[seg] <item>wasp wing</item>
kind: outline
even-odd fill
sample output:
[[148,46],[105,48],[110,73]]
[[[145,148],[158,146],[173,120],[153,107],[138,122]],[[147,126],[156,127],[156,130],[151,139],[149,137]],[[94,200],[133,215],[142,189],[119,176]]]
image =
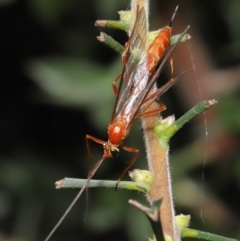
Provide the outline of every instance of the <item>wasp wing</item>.
[[142,96],[142,102],[139,108],[135,114],[133,121],[141,116],[146,109],[160,96],[165,93],[168,89],[180,79],[186,72],[184,72],[179,76],[175,78],[170,80],[164,85],[155,92],[149,96],[147,96],[150,90],[155,82],[159,76],[165,64],[169,59],[173,53],[183,37],[186,33],[190,27],[189,25],[181,34],[176,42],[161,60],[155,72],[150,75],[152,76],[149,76],[149,79],[147,87],[143,90],[141,94]]
[[135,113],[134,109],[137,110],[137,106],[139,94],[142,90],[147,84],[147,80],[146,76],[148,76],[147,63],[147,55],[146,51],[147,43],[147,27],[146,14],[144,8],[141,8],[138,13],[133,29],[132,33],[127,44],[126,49],[124,53],[124,57],[126,57],[126,62],[123,68],[122,76],[120,81],[118,94],[116,100],[112,117],[112,121],[113,121],[123,116],[131,121]]

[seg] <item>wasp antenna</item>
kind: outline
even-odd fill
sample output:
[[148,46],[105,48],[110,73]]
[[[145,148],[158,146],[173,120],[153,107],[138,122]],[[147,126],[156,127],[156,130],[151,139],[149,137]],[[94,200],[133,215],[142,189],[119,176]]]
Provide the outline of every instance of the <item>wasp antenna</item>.
[[173,14],[171,20],[169,24],[169,27],[171,27],[175,17],[176,13],[178,9],[179,5],[177,5]]
[[46,241],[48,241],[52,236],[58,228],[68,214],[71,210],[75,204],[82,194],[84,190],[88,188],[89,183],[95,173],[98,169],[101,164],[105,159],[105,157],[102,157],[89,172],[88,176],[84,184],[79,192],[70,205],[60,219],[52,230],[49,234],[45,240]]

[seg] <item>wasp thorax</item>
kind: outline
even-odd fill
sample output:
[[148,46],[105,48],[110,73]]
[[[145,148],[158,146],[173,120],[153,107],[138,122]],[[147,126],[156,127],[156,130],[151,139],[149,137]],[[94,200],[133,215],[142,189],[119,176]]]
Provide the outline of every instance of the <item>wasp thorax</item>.
[[122,141],[126,136],[126,129],[123,121],[120,120],[114,123],[111,123],[108,128],[108,132],[109,140],[112,144],[117,145],[121,145]]

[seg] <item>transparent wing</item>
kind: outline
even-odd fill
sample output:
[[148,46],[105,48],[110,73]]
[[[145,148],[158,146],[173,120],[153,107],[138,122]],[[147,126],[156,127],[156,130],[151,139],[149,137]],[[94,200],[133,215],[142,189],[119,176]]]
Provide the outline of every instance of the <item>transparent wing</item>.
[[159,89],[149,97],[147,97],[148,93],[159,76],[166,62],[167,62],[179,43],[182,38],[189,28],[189,25],[179,37],[176,43],[166,54],[161,60],[157,68],[153,73],[149,73],[148,67],[148,55],[146,50],[147,34],[146,15],[143,7],[138,13],[132,34],[129,41],[126,49],[125,54],[127,60],[124,66],[122,76],[119,87],[119,89],[115,104],[111,122],[113,122],[119,119],[123,119],[128,126],[126,129],[130,127],[134,120],[138,118],[156,98],[162,94],[176,82],[178,78],[175,79],[167,83],[166,85]]
[[149,78],[147,86],[141,93],[141,97],[142,99],[138,109],[134,114],[134,116],[132,120],[133,121],[142,115],[142,113],[146,111],[146,109],[150,106],[153,101],[163,94],[174,84],[186,73],[184,72],[180,75],[174,79],[169,80],[169,81],[155,92],[149,96],[147,96],[150,90],[155,82],[159,76],[165,64],[169,59],[173,53],[183,37],[186,33],[190,27],[189,25],[180,35],[176,42],[176,44],[171,47],[171,48],[165,55],[161,60],[156,70]]
[[[163,86],[157,90],[152,95],[148,96],[150,90],[162,71],[165,64],[169,59],[175,50],[183,36],[184,36],[190,27],[189,25],[179,37],[175,44],[171,48],[160,61],[155,71],[150,75],[147,69],[144,75],[144,71],[142,71],[139,78],[139,81],[134,82],[134,85],[131,90],[132,95],[127,99],[119,113],[119,116],[124,117],[127,121],[130,127],[133,121],[141,116],[147,109],[153,101],[167,91],[182,75],[179,76],[174,79],[172,79]],[[134,73],[134,78],[138,79],[138,72]],[[147,62],[144,55],[143,63],[147,63]],[[140,62],[140,66],[144,69],[144,65]],[[135,81],[132,80],[128,82]]]
[[[126,59],[127,59],[123,69],[121,80],[119,85],[119,89],[115,104],[113,113],[112,117],[112,121],[120,116],[124,115],[125,116],[130,114],[130,108],[131,110],[131,114],[134,112],[132,104],[135,104],[138,98],[138,94],[141,90],[146,84],[146,73],[148,73],[147,68],[147,55],[146,51],[147,37],[147,31],[146,14],[144,8],[141,8],[138,13],[133,29],[132,33],[129,39],[125,52]],[[128,117],[130,119],[132,118],[132,114]]]

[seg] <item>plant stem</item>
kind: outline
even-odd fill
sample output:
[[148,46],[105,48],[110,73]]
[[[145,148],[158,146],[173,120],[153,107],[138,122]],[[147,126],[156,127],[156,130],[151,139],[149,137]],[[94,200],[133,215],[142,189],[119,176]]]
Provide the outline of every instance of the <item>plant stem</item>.
[[238,241],[235,239],[229,238],[214,234],[206,232],[204,232],[197,230],[185,228],[181,230],[181,237],[184,238],[194,238],[206,240],[217,241]]
[[168,145],[168,143],[171,137],[175,135],[178,130],[180,129],[187,123],[192,119],[203,112],[210,108],[214,105],[217,104],[217,101],[213,99],[214,100],[205,100],[199,103],[192,108],[183,115],[167,128],[166,127],[163,131],[161,126],[162,124],[160,121],[155,127],[154,132],[157,137],[158,137],[160,142],[162,142],[162,145]]
[[[152,205],[156,201],[162,198],[162,202],[159,209],[160,224],[159,229],[163,229],[162,230],[166,241],[168,239],[176,241],[181,239],[178,231],[177,230],[174,218],[174,212],[172,196],[170,176],[169,166],[168,159],[168,147],[166,148],[160,145],[160,143],[156,137],[154,133],[154,128],[160,117],[159,114],[154,115],[142,118],[142,124],[147,155],[149,170],[153,177],[152,184],[151,182],[148,199]],[[148,10],[149,0],[131,0],[131,9],[133,16],[136,12],[136,9],[140,6],[141,8],[143,5],[146,11],[146,15],[147,21],[149,13]],[[160,106],[155,102],[153,102],[146,111],[156,110]],[[157,91],[157,86],[155,83],[148,95],[149,96]]]
[[[152,174],[153,178],[149,193],[149,200],[151,204],[163,197],[162,203],[160,207],[159,214],[160,220],[165,238],[168,237],[172,240],[176,241],[180,239],[178,230],[176,226],[174,218],[175,214],[173,206],[172,193],[170,174],[169,167],[168,154],[169,148],[161,145],[154,133],[154,128],[156,124],[159,120],[159,115],[155,115],[143,118],[142,119],[142,123],[146,148],[149,170]],[[148,110],[159,108],[157,103],[153,103]],[[155,85],[152,91],[157,90]]]
[[[81,188],[85,185],[86,181],[86,179],[68,178],[64,178],[64,179],[57,181],[55,184],[56,189],[67,188]],[[121,181],[118,186],[119,189],[123,189],[134,190],[144,192],[148,192],[149,188],[149,185],[148,185],[143,182],[123,181]],[[96,188],[100,187],[109,188],[115,188],[116,184],[116,181],[104,180],[90,180],[89,185],[88,183],[88,188]]]
[[121,55],[121,53],[122,55],[124,51],[124,47],[121,44],[116,41],[110,36],[103,32],[102,33],[101,31],[100,36],[97,37],[98,41],[101,42],[105,44]]

